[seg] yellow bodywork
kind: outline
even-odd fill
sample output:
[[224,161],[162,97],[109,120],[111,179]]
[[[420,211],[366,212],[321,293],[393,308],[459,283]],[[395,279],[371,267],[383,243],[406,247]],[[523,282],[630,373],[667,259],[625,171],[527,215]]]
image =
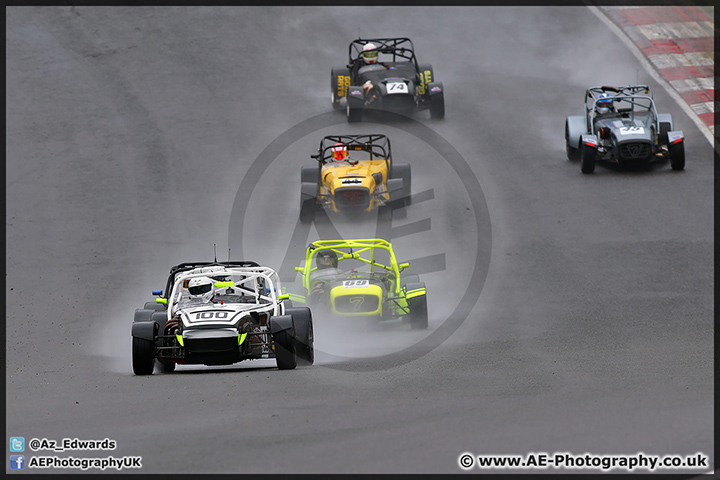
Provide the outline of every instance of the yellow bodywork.
[[321,194],[330,199],[328,204],[334,212],[340,211],[335,204],[334,195],[336,190],[343,187],[363,187],[368,189],[370,200],[368,208],[363,211],[369,211],[389,200],[389,196],[386,186],[389,162],[384,159],[375,159],[373,160],[359,160],[353,165],[346,161],[330,162],[323,165],[321,172]]
[[[336,315],[353,316],[382,316],[382,309],[384,298],[384,293],[381,287],[377,285],[371,284],[363,288],[349,288],[342,286],[338,286],[332,289],[330,293],[330,304],[332,307],[332,313]],[[348,310],[341,312],[336,310],[337,301],[340,296],[347,297],[349,304],[353,306]],[[377,299],[377,307],[373,310],[367,311],[363,308],[367,302],[368,297],[373,297]]]

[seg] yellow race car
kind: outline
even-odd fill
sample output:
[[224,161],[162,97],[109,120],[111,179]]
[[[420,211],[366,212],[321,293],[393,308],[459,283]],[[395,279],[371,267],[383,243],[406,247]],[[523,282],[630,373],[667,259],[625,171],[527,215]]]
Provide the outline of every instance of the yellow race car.
[[377,239],[316,240],[307,247],[303,264],[294,269],[302,275],[302,293],[288,293],[293,304],[306,305],[335,317],[356,318],[373,318],[378,321],[397,319],[407,320],[412,329],[428,329],[428,311],[426,287],[417,274],[404,273],[410,263],[398,263],[391,243],[383,239]]
[[392,160],[391,144],[387,136],[380,134],[368,134],[364,135],[334,135],[326,136],[321,140],[318,153],[310,156],[318,161],[318,166],[302,166],[301,171],[301,187],[300,220],[305,223],[314,220],[316,209],[325,208],[337,213],[342,212],[350,213],[369,212],[378,207],[385,207],[391,210],[408,206],[411,200],[411,170],[409,164],[394,164]]

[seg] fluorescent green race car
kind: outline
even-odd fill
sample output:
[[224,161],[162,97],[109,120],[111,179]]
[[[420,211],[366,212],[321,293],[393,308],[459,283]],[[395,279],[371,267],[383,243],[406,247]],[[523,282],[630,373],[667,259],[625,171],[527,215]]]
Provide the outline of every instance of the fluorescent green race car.
[[356,239],[352,240],[319,240],[311,243],[306,250],[304,265],[294,269],[301,274],[305,295],[289,295],[294,302],[329,308],[331,315],[346,317],[375,317],[378,321],[402,318],[409,320],[412,329],[427,329],[428,323],[427,299],[425,285],[416,274],[400,274],[409,264],[398,264],[390,242],[382,239]]

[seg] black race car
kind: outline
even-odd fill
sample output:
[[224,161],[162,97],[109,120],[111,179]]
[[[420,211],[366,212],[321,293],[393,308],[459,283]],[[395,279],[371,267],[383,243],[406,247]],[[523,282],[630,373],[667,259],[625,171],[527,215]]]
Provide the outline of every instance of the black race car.
[[567,117],[565,125],[566,153],[569,160],[580,160],[582,173],[593,173],[597,161],[626,165],[647,163],[657,160],[669,159],[672,170],[682,170],[685,166],[684,135],[682,131],[675,129],[671,113],[658,113],[650,89],[647,85],[630,85],[625,87],[606,86],[590,87],[585,92],[585,115]]
[[429,109],[431,118],[444,118],[445,111],[443,83],[434,81],[433,67],[428,64],[418,64],[410,38],[391,38],[357,39],[349,44],[349,62],[347,66],[334,68],[331,72],[331,102],[335,109],[346,107],[348,122],[361,121],[364,109],[375,109],[409,115],[420,109]]

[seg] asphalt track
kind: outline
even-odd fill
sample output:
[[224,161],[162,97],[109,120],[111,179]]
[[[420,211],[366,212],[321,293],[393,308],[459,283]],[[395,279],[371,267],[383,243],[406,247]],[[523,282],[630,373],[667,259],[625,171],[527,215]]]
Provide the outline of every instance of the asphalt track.
[[[7,154],[6,181],[6,437],[115,439],[113,452],[41,452],[48,455],[83,457],[142,455],[142,473],[461,473],[459,455],[550,453],[710,455],[709,467],[659,472],[697,474],[714,468],[713,355],[713,149],[667,92],[655,87],[656,104],[686,133],[687,169],[674,173],[667,164],[631,171],[600,166],[589,176],[564,156],[564,117],[581,113],[583,91],[589,85],[655,83],[619,39],[588,8],[514,8],[164,7],[154,8],[6,8]],[[130,361],[131,315],[164,283],[168,267],[187,260],[211,260],[215,243],[219,258],[243,256],[281,269],[323,226],[297,233],[299,172],[325,133],[386,133],[392,140],[395,160],[412,163],[414,191],[425,196],[391,223],[332,219],[331,225],[343,238],[389,232],[401,259],[418,259],[430,296],[430,329],[419,333],[400,323],[377,327],[338,325],[316,318],[316,366],[279,372],[272,363],[251,362],[225,368],[184,367],[169,375],[133,376]],[[432,122],[426,111],[403,123],[371,118],[356,126],[347,125],[341,112],[330,113],[328,71],[345,62],[347,43],[359,34],[363,36],[409,36],[422,63],[431,63],[446,92],[446,119]],[[282,145],[265,167],[252,169],[269,145]],[[256,177],[248,203],[239,188],[249,171]],[[554,473],[541,469],[515,472]]]

